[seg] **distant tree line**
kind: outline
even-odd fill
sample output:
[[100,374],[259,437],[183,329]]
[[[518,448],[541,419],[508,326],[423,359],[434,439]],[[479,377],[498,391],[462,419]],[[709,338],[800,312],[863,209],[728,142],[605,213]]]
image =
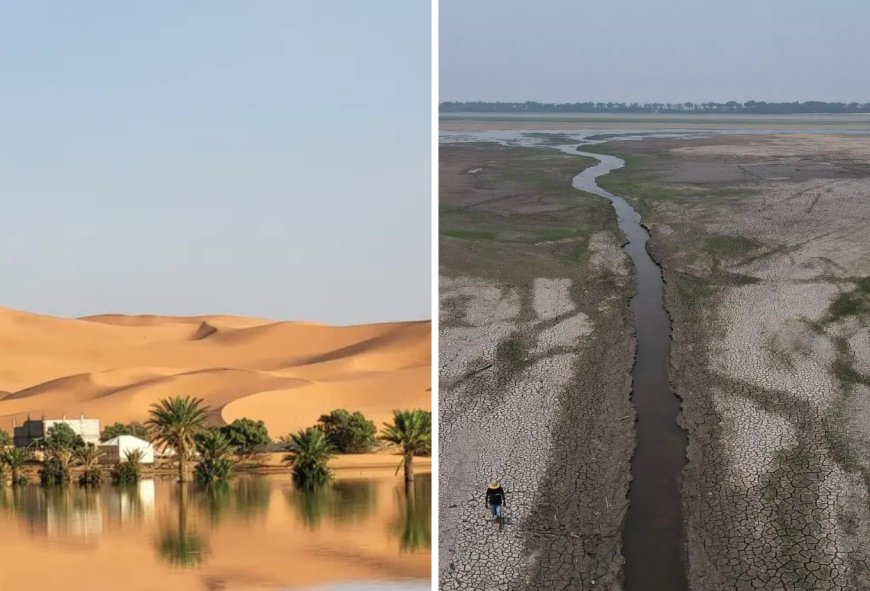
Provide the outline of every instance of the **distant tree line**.
[[470,112],[475,113],[720,113],[765,114],[834,113],[870,113],[870,102],[866,103],[853,102],[849,103],[814,101],[799,102],[731,101],[723,103],[712,102],[696,103],[689,102],[679,103],[655,103],[587,102],[567,103],[513,102],[442,102],[439,109],[443,113]]

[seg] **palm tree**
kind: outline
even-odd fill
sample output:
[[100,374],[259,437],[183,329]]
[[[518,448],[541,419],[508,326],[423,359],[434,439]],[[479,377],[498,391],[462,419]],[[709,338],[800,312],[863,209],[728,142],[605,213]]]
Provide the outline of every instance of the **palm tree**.
[[229,439],[222,432],[213,429],[205,431],[195,438],[196,448],[200,456],[200,460],[195,469],[195,479],[202,484],[208,484],[214,482],[223,482],[229,479],[233,465],[231,458],[233,451],[233,447]]
[[0,453],[0,464],[8,466],[11,471],[12,485],[17,485],[22,481],[21,470],[30,459],[32,455],[29,449],[21,448],[7,448]]
[[143,449],[130,449],[125,452],[125,461],[133,465],[138,467],[141,463],[143,459],[145,454]]
[[393,424],[384,423],[384,431],[379,438],[402,447],[403,455],[403,460],[397,470],[404,464],[405,481],[407,486],[414,481],[413,463],[413,456],[420,453],[427,453],[431,451],[431,412],[418,409],[409,411],[393,411]]
[[61,464],[66,471],[68,471],[72,464],[74,456],[74,450],[67,448],[48,448],[46,455],[50,458],[54,458]]
[[125,460],[117,465],[113,470],[111,474],[113,481],[117,484],[134,484],[138,482],[141,474],[141,462],[144,457],[144,451],[141,449],[133,449],[125,451]]
[[80,485],[99,485],[101,481],[102,472],[99,466],[99,462],[104,452],[94,445],[90,443],[85,446],[77,449],[74,453],[75,459],[84,469],[79,478]]
[[100,459],[105,453],[93,444],[89,443],[84,447],[77,449],[74,453],[75,460],[86,470],[91,470],[97,467]]
[[309,487],[318,486],[328,481],[331,477],[331,473],[327,466],[329,459],[335,455],[335,450],[329,441],[324,431],[318,427],[310,427],[280,439],[288,453],[282,460],[291,466],[294,479],[299,485]]
[[187,482],[187,462],[195,445],[195,436],[205,430],[205,421],[210,409],[204,405],[201,398],[179,397],[161,400],[150,408],[150,417],[146,424],[153,435],[153,440],[156,444],[173,448],[178,458],[179,482]]
[[65,485],[70,479],[70,469],[73,459],[74,452],[72,449],[63,447],[48,447],[46,450],[46,459],[40,471],[40,479],[43,486]]

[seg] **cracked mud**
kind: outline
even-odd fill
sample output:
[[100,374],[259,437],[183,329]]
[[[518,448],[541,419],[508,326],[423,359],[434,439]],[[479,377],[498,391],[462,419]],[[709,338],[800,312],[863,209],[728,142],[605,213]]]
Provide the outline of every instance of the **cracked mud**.
[[688,465],[682,482],[691,590],[747,589],[870,589],[870,393],[868,321],[870,286],[870,136],[796,135],[768,136],[711,136],[707,139],[612,142],[595,149],[628,158],[632,165],[604,180],[605,187],[631,200],[651,226],[653,252],[665,270],[667,306],[673,317],[672,380],[683,401],[683,422],[689,433]]
[[[621,529],[626,511],[634,413],[628,398],[635,337],[628,301],[634,289],[631,268],[622,250],[613,212],[607,200],[583,195],[571,187],[571,177],[594,161],[545,149],[506,147],[493,144],[444,145],[441,150],[440,330],[440,548],[439,571],[440,589],[617,589],[621,579]],[[483,496],[487,481],[500,479],[507,492],[506,524],[501,532],[488,518]]]

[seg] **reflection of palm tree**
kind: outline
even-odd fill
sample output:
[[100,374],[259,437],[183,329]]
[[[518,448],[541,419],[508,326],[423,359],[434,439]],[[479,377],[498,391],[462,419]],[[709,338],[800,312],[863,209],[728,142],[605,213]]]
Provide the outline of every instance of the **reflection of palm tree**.
[[60,518],[64,522],[68,521],[69,517],[72,512],[72,501],[70,498],[70,490],[64,487],[62,488],[53,487],[45,490],[44,494],[46,509],[46,514],[51,514]]
[[6,497],[7,489],[0,487],[0,508],[8,509],[17,515],[24,518],[25,522],[32,526],[33,525],[45,521],[47,508],[43,489],[32,487],[15,487],[8,491],[10,495]]
[[195,566],[203,561],[206,550],[205,546],[200,536],[193,532],[188,532],[187,515],[188,489],[181,484],[178,488],[178,524],[176,530],[166,529],[161,534],[158,547],[160,556],[171,564],[183,567]]
[[71,502],[74,515],[92,515],[98,512],[99,504],[99,493],[92,490],[84,489],[82,490],[68,491],[71,496]]
[[270,499],[272,490],[269,481],[261,476],[241,477],[235,483],[234,497],[238,514],[246,516],[265,515],[268,509]]
[[228,514],[237,515],[243,518],[250,518],[266,514],[272,490],[268,480],[260,476],[241,476],[232,485],[227,482],[216,482],[206,485],[199,486],[195,489],[199,505],[209,513],[213,524],[216,524]]
[[431,548],[431,480],[419,478],[411,488],[406,487],[405,495],[397,491],[398,515],[390,529],[395,536],[399,538],[400,548],[404,551],[413,551]]
[[377,500],[375,483],[367,480],[336,481],[332,487],[333,493],[330,504],[330,514],[336,522],[346,522],[365,517],[373,511]]
[[133,520],[138,521],[142,519],[145,511],[139,489],[138,484],[122,484],[117,486],[119,515],[123,522],[127,516],[134,518]]
[[294,504],[298,515],[301,521],[312,531],[316,529],[320,524],[327,510],[327,506],[332,495],[332,491],[331,487],[323,487],[311,488],[299,487],[288,493],[290,502]]
[[376,488],[375,483],[368,481],[339,481],[330,485],[313,488],[297,487],[288,493],[288,499],[294,506],[300,521],[311,530],[315,530],[320,525],[324,518],[328,518],[337,523],[343,523],[370,515],[376,507]]
[[209,515],[213,524],[217,524],[228,510],[230,510],[232,502],[232,491],[228,482],[225,481],[221,482],[215,482],[198,487],[197,492],[198,503],[205,508]]

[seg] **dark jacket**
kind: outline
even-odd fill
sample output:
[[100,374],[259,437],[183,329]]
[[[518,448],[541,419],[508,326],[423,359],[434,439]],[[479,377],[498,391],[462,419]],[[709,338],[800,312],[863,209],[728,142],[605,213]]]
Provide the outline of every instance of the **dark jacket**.
[[495,489],[487,488],[486,495],[486,502],[488,506],[495,505],[506,505],[506,497],[503,489],[500,485],[499,487]]

